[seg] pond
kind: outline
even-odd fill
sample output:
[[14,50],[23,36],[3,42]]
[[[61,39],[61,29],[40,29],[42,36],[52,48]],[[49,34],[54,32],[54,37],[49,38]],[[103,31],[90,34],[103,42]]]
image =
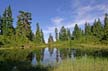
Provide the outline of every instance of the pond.
[[47,66],[48,65],[53,66],[59,64],[61,61],[62,63],[62,60],[66,59],[70,59],[74,61],[75,59],[79,57],[79,58],[83,57],[87,58],[88,57],[93,57],[95,59],[97,57],[102,58],[106,57],[107,58],[108,57],[108,53],[104,51],[100,50],[89,52],[91,51],[82,51],[78,49],[68,48],[51,48],[45,47],[47,48],[41,49],[41,50],[37,52],[34,50],[32,53],[32,57],[31,64],[34,66],[40,63],[41,64]]
[[108,50],[99,50],[101,49],[95,50],[84,50],[72,48],[51,48],[45,47],[47,48],[32,49],[34,50],[27,49],[23,49],[7,50],[0,50],[0,71],[48,71],[50,67],[51,68],[59,66],[59,64],[61,64],[64,60],[68,60],[68,59],[72,61],[72,62],[76,62],[79,59],[83,58],[87,60],[89,59],[87,58],[93,58],[91,59],[96,60],[96,58],[102,59],[100,60],[107,59],[108,57]]

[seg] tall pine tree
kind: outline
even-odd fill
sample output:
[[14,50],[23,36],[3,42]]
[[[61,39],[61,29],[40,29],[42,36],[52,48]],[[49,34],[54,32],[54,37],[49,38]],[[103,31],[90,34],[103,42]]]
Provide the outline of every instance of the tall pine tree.
[[91,29],[91,28],[90,24],[86,22],[85,25],[85,34],[86,36],[90,36],[92,34]]
[[32,33],[30,23],[31,25],[30,19],[31,21],[31,13],[22,11],[19,11],[20,15],[19,14],[17,24],[16,31],[16,35],[21,37],[26,38],[30,40],[32,40]]
[[59,33],[59,40],[63,41],[68,40],[67,33],[67,31],[65,27],[63,26],[62,26]]
[[68,40],[71,40],[71,34],[70,29],[67,29],[67,34]]
[[100,40],[102,38],[103,32],[103,27],[100,21],[100,20],[99,18],[97,22],[96,19],[92,27],[92,32],[95,37]]
[[44,34],[41,28],[41,42],[44,43],[45,43],[44,36]]
[[51,32],[48,39],[48,43],[50,44],[54,42],[53,37],[51,34]]
[[74,31],[73,30],[73,35],[74,39],[79,40],[80,39],[82,35],[82,30],[77,26],[79,25],[75,24]]
[[35,40],[37,43],[41,43],[42,42],[41,35],[41,31],[39,25],[39,23],[36,24],[36,29]]
[[106,12],[104,20],[104,33],[103,40],[107,40],[108,42],[108,14]]
[[57,42],[58,40],[58,30],[59,29],[55,28],[55,36]]
[[2,28],[2,33],[0,33],[6,36],[10,36],[14,34],[15,33],[13,25],[13,22],[12,13],[10,5],[8,8],[6,8],[3,14],[2,21],[2,26],[1,30]]
[[2,28],[1,16],[0,17],[0,34],[1,36]]

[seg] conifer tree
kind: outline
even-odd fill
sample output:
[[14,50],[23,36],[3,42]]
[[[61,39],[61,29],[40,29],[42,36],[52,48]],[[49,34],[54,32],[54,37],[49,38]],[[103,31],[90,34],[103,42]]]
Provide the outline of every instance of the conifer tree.
[[11,7],[10,6],[7,8],[6,8],[3,14],[2,21],[2,29],[1,27],[2,31],[2,34],[8,36],[10,36],[14,34],[15,33],[13,25],[13,21]]
[[92,34],[91,29],[91,27],[89,23],[85,23],[85,34],[86,36],[90,36]]
[[55,28],[55,36],[57,42],[58,40],[58,30],[59,29]]
[[67,29],[67,34],[68,40],[71,40],[71,34],[70,29]]
[[16,30],[16,34],[17,36],[21,36],[25,38],[28,38],[30,41],[32,38],[32,33],[30,23],[31,25],[30,19],[31,21],[31,13],[22,11],[19,11],[20,15],[18,17],[17,25]]
[[82,30],[77,26],[79,25],[75,24],[74,31],[73,30],[73,35],[74,39],[79,40],[80,39],[82,35]]
[[44,34],[41,28],[41,39],[42,41],[40,42],[45,43],[44,36]]
[[67,31],[65,27],[63,26],[62,26],[59,33],[59,40],[63,41],[68,40],[67,33]]
[[41,31],[39,25],[39,23],[36,24],[36,29],[35,40],[37,43],[41,43],[42,41],[41,35]]
[[51,32],[48,39],[48,43],[53,43],[54,42],[53,37],[51,34]]
[[108,40],[108,14],[106,12],[104,20],[104,33],[103,40]]
[[100,20],[99,18],[97,22],[95,19],[94,25],[93,23],[92,30],[93,34],[97,39],[101,39],[103,34],[102,33],[103,29],[102,25],[100,21]]
[[0,17],[0,36],[2,32],[2,27],[1,16]]

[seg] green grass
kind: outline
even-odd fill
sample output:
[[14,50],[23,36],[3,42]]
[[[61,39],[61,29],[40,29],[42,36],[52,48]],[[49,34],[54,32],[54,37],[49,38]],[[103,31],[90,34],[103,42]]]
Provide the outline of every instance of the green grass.
[[108,49],[108,44],[104,44],[100,42],[97,41],[97,42],[88,41],[90,42],[82,41],[78,40],[80,41],[76,40],[69,40],[67,41],[59,41],[52,43],[49,45],[50,44],[45,44],[41,43],[37,44],[33,42],[21,43],[16,43],[16,41],[14,45],[14,43],[12,44],[7,44],[0,47],[0,50],[4,49],[7,48],[5,49],[10,49],[19,48],[23,46],[25,49],[28,48],[34,49],[35,48],[42,48],[49,47],[54,48],[54,47],[59,48],[63,47],[61,48],[72,48],[85,49],[83,50],[88,49],[93,49],[91,50],[98,49]]
[[108,49],[108,44],[103,44],[99,42],[86,42],[76,41],[70,40],[72,41],[61,41],[55,42],[50,46],[53,47],[57,47],[68,48],[72,48],[85,49]]
[[74,61],[70,60],[70,59],[62,61],[64,62],[62,63],[57,67],[55,67],[53,71],[108,71],[108,60],[107,59],[103,59],[97,58],[96,59],[92,58],[86,58],[82,57],[84,58],[79,58]]
[[[35,68],[31,67],[30,66],[30,61],[28,60],[30,56],[31,58],[31,52],[36,52],[37,56],[37,60],[40,60],[41,56],[40,57],[41,53],[41,48],[39,47],[34,48],[18,49],[20,48],[13,49],[15,48],[8,49],[4,48],[6,49],[1,49],[0,52],[0,62],[1,60],[3,64],[4,63],[4,64],[5,65],[1,64],[2,68],[6,69],[5,68],[6,65],[7,69],[8,69],[8,66],[12,66],[9,68],[10,70],[11,68],[14,64],[16,65],[17,63],[17,67],[18,67],[20,71],[32,71],[30,70],[34,71],[38,69],[37,68],[40,69],[38,70],[39,71],[45,71],[45,70],[41,70],[43,69],[46,69],[46,70],[47,71],[50,70],[48,71],[52,71],[52,67],[51,70],[49,66],[48,69],[47,68],[38,66],[39,67]],[[54,71],[108,71],[107,68],[108,70],[107,66],[108,68],[108,60],[104,58],[98,58],[94,59],[93,57],[89,57],[85,58],[86,57],[80,57],[82,58],[77,58],[75,59],[77,60],[73,61],[69,59],[67,60],[63,60],[63,63],[62,63],[56,67],[54,67]],[[67,51],[63,49],[64,50],[63,53],[65,53],[65,51],[67,55],[67,52]],[[62,53],[62,48],[61,51]],[[89,52],[91,51],[86,51]],[[23,70],[26,69],[28,70]],[[7,70],[3,70],[6,71],[7,71]],[[40,68],[43,68],[41,69]],[[33,69],[35,70],[32,70]]]

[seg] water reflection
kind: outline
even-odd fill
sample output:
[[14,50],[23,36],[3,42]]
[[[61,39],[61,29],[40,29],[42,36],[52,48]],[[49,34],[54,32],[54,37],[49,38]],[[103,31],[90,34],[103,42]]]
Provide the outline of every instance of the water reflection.
[[[83,60],[86,64],[86,62],[90,57],[90,62],[92,57],[92,59],[94,64],[95,64],[95,60],[97,60],[97,58],[100,62],[100,59],[104,61],[105,59],[105,61],[108,60],[108,50],[104,49],[102,49],[88,50],[73,48],[75,49],[71,48],[64,48],[60,47],[62,48],[41,48],[33,49],[33,51],[26,49],[28,50],[24,49],[23,50],[21,49],[15,49],[14,51],[10,50],[1,50],[0,52],[0,70],[2,71],[27,71],[22,69],[28,69],[28,71],[32,71],[32,69],[35,69],[36,70],[40,68],[44,68],[44,66],[41,67],[40,65],[48,65],[49,68],[49,65],[52,66],[56,64],[56,66],[58,66],[60,62],[64,61],[62,60],[64,59],[71,58],[71,61],[73,61],[73,65],[76,60],[77,62],[77,59],[82,59],[80,60],[84,59]],[[33,68],[32,68],[30,64],[32,64]],[[46,71],[42,69],[42,70],[39,71]],[[2,70],[1,69],[2,67],[4,69]],[[39,64],[39,66],[35,66],[37,65]],[[45,70],[47,68],[46,66]]]
[[75,60],[76,51],[77,50],[73,49],[72,48],[71,55],[72,60]]
[[58,49],[56,52],[56,59],[57,63],[60,63],[62,59],[61,60],[60,51]]
[[[37,63],[41,63],[42,65],[46,65],[47,66],[48,65],[53,66],[57,63],[60,63],[61,62],[61,58],[60,55],[61,57],[60,52],[57,48],[51,48],[53,49],[49,48],[44,48],[42,51],[41,49],[42,53],[41,55],[37,55],[35,54],[40,54],[35,52],[34,54],[33,52],[32,62],[31,63],[34,67]],[[43,58],[39,60],[38,56],[39,57],[41,57]],[[37,60],[38,59],[38,62]],[[36,56],[37,56],[37,57],[36,57]]]
[[91,54],[91,52],[87,52],[74,49],[70,48],[60,49],[62,48],[58,49],[60,48],[47,48],[49,47],[39,50],[36,50],[34,54],[33,52],[32,62],[30,63],[34,66],[39,63],[43,65],[47,65],[46,66],[48,65],[53,66],[58,63],[59,63],[64,59],[70,58],[69,59],[71,58],[74,62],[77,56],[78,57],[79,56],[85,58],[86,60],[87,56],[90,56],[90,53],[93,57],[94,53],[96,57],[98,55],[96,54],[103,56],[101,55],[103,54],[96,53],[98,54],[92,52]]
[[52,54],[50,56],[50,63],[52,64],[56,63],[56,61],[57,55],[56,57],[57,53],[56,54],[57,49],[55,48],[54,47]]
[[50,55],[49,48],[45,48],[44,51],[42,62],[42,64],[48,65],[50,61]]
[[32,59],[32,63],[31,61],[32,66],[35,66],[37,64],[36,55],[34,52]]
[[[47,66],[48,65],[53,66],[57,63],[60,63],[63,59],[68,58],[72,58],[72,60],[75,60],[76,50],[74,49],[70,50],[72,49],[65,49],[67,50],[54,48],[47,48],[49,47],[45,48],[40,51],[37,51],[43,53],[41,55],[39,53],[34,53],[33,52],[32,62],[31,62],[34,67],[37,63],[39,63],[39,60],[42,65],[46,65]],[[42,59],[40,59],[40,61],[38,57],[42,57]],[[37,55],[37,58],[36,55],[37,54],[38,54],[40,55]],[[38,58],[38,61],[37,60]]]
[[41,61],[43,65],[48,65],[52,66],[56,64],[56,62],[59,62],[61,60],[59,51],[55,48],[53,49],[49,48],[51,49],[47,48],[45,48],[44,51],[43,57],[42,61]]

